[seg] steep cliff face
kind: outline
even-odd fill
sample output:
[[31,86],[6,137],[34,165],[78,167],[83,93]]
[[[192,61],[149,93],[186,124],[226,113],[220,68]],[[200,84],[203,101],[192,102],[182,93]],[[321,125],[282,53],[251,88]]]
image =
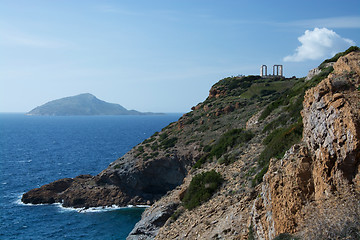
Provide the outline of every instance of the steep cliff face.
[[[39,203],[62,202],[64,206],[83,207],[117,205],[121,206],[143,204],[153,205],[144,212],[141,220],[129,235],[129,239],[273,239],[280,234],[291,234],[306,239],[355,239],[360,236],[360,119],[359,115],[360,101],[360,52],[356,49],[343,57],[325,61],[319,68],[320,72],[309,79],[263,79],[258,76],[224,78],[211,88],[208,98],[179,119],[134,148],[96,176],[82,175],[73,179],[63,179],[30,191],[23,195],[22,202]],[[187,208],[184,202],[193,178],[213,170],[220,174],[224,180],[222,184],[208,200],[203,200],[194,208]]]
[[360,202],[359,194],[360,190],[360,150],[359,146],[360,120],[359,116],[360,104],[360,93],[358,89],[360,82],[360,52],[352,52],[338,60],[334,65],[334,71],[315,87],[306,92],[304,100],[302,114],[304,126],[303,141],[300,145],[293,146],[280,161],[273,158],[261,188],[261,196],[255,200],[253,212],[253,224],[260,239],[271,239],[280,233],[296,233],[304,239],[328,239],[337,238],[356,239],[359,235],[360,214],[359,210]]
[[[336,63],[329,65],[326,74],[322,73],[293,87],[267,107],[259,104],[253,115],[240,126],[254,132],[256,137],[250,141],[242,151],[231,150],[226,153],[236,157],[236,161],[228,165],[219,164],[221,159],[207,161],[201,167],[190,171],[182,185],[169,193],[144,212],[144,216],[127,239],[273,239],[277,236],[290,239],[290,234],[305,239],[355,239],[360,236],[359,167],[359,100],[360,52],[353,52],[339,59]],[[225,181],[219,190],[210,200],[191,210],[184,209],[182,201],[182,197],[193,177],[212,168],[221,173]],[[267,166],[265,154],[271,148],[276,148],[276,144],[266,143],[268,141],[287,145],[275,139],[282,135],[285,141],[293,142],[293,132],[298,128],[297,117],[292,118],[302,107],[296,107],[297,102],[303,105],[302,116],[303,136],[298,143],[290,147],[283,157],[278,159],[279,153],[275,150]],[[211,89],[209,99],[224,100],[228,94],[220,83]],[[167,206],[171,206],[172,216],[159,222],[154,220],[151,216],[161,216]],[[303,98],[300,89],[310,88]],[[203,104],[194,108],[195,111],[209,105]],[[320,82],[332,69],[332,65],[334,69],[330,75]],[[261,176],[262,180],[261,184],[256,184]],[[266,171],[264,178],[261,174]]]

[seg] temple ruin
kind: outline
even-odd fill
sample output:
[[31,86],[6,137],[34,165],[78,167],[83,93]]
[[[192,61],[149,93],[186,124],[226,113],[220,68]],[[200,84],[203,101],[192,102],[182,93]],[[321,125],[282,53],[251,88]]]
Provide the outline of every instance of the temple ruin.
[[267,67],[266,65],[262,65],[260,69],[260,76],[263,78],[281,77],[283,77],[283,65],[274,65],[273,68],[273,72],[272,76],[270,73],[268,76],[267,71]]

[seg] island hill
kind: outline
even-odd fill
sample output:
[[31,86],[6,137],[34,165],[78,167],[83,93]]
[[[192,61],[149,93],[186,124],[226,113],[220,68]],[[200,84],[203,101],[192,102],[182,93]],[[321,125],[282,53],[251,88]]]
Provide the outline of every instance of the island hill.
[[26,114],[29,115],[37,115],[60,116],[68,116],[81,115],[85,116],[96,115],[150,115],[161,114],[148,112],[145,113],[134,110],[128,110],[119,104],[105,102],[97,98],[93,95],[89,93],[85,93],[74,96],[67,97],[51,101],[44,104],[35,108]]

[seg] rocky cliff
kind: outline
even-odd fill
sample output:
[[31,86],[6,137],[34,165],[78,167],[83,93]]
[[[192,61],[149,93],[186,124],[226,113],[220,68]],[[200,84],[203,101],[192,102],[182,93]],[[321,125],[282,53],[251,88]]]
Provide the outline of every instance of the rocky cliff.
[[[82,207],[137,204],[151,204],[127,239],[275,239],[290,239],[297,236],[306,239],[355,239],[360,236],[360,201],[359,119],[360,51],[356,48],[352,48],[319,65],[320,72],[308,79],[282,78],[263,79],[257,76],[224,78],[212,87],[208,98],[179,119],[134,148],[96,176],[83,175],[73,179],[63,179],[30,191],[23,196],[22,202],[39,203],[62,202],[64,206]],[[222,181],[220,185],[198,179],[213,171],[221,175]],[[193,188],[207,196],[196,199],[196,192],[190,192]]]
[[[145,211],[143,219],[136,226],[127,239],[275,239],[354,239],[360,239],[360,211],[359,180],[360,176],[359,139],[359,107],[360,51],[355,51],[341,58],[334,64],[326,66],[325,73],[316,75],[303,84],[293,86],[287,93],[290,99],[279,98],[265,108],[260,107],[259,112],[253,115],[243,127],[250,129],[258,135],[258,139],[249,142],[246,148],[237,154],[235,162],[226,166],[213,161],[204,164],[203,168],[190,171],[183,184]],[[224,176],[225,181],[219,190],[209,201],[194,209],[188,210],[182,206],[182,195],[189,185],[190,179],[202,171],[207,171],[214,168]],[[276,136],[281,136],[282,129],[286,130],[283,134],[285,141],[292,141],[292,133],[299,124],[286,113],[292,104],[300,101],[303,108],[299,122],[303,125],[302,136],[281,158],[275,154],[269,160],[268,164],[260,162],[265,154],[272,141],[276,142]],[[151,216],[164,212],[164,206],[168,206],[170,202],[179,206],[171,218],[163,222],[163,227],[154,227]],[[209,98],[220,98],[227,94],[217,89],[211,89]],[[258,185],[255,181],[259,175],[262,179]],[[266,172],[263,178],[261,172],[264,168]],[[151,233],[145,230],[152,226]],[[303,92],[309,88],[304,97]],[[298,112],[301,108],[294,108]],[[227,154],[232,154],[231,149]],[[303,91],[299,91],[300,85]],[[289,119],[281,121],[285,117]]]
[[358,89],[360,82],[360,52],[353,52],[339,59],[334,65],[334,71],[315,87],[306,92],[303,104],[302,116],[304,125],[303,140],[301,144],[293,146],[280,161],[272,160],[268,171],[264,178],[264,182],[259,190],[261,197],[255,200],[253,215],[253,223],[259,235],[265,239],[271,239],[278,233],[296,233],[304,239],[333,239],[337,238],[352,239],[359,239],[360,209],[359,195],[360,191],[360,150],[359,146],[360,120],[359,116],[360,104],[360,94]]

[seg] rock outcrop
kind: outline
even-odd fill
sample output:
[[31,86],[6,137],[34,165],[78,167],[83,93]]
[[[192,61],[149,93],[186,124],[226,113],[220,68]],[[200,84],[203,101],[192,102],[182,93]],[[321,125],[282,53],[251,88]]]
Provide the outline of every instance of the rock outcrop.
[[[141,219],[130,234],[127,240],[144,239],[273,239],[278,236],[296,236],[302,239],[360,239],[360,50],[353,51],[340,58],[323,72],[306,81],[299,79],[263,79],[257,76],[225,78],[211,88],[208,98],[179,119],[134,148],[96,176],[82,175],[73,179],[62,179],[30,191],[22,196],[25,203],[48,203],[61,202],[64,206],[83,207],[118,205],[153,205],[144,211]],[[191,210],[186,209],[182,201],[192,179],[199,174],[213,170],[220,174],[224,181],[215,194],[208,200]],[[250,132],[253,137],[245,143],[237,141],[240,135],[235,135],[245,129]]]
[[114,162],[106,169],[96,176],[84,175],[71,179],[70,178],[62,179],[35,189],[31,190],[23,195],[22,200],[25,203],[30,203],[35,204],[60,202],[65,207],[88,208],[88,207],[107,206],[115,205],[119,206],[136,205],[147,205],[151,204],[162,196],[168,191],[181,184],[188,171],[187,168],[192,164],[193,158],[187,151],[181,152],[182,155],[174,154],[168,157],[161,156],[146,160],[135,157],[134,149],[121,158]]
[[[249,143],[246,150],[240,152],[238,161],[228,166],[219,165],[213,162],[206,165],[202,171],[214,169],[225,177],[225,182],[217,194],[197,208],[189,211],[181,207],[181,193],[185,191],[191,178],[197,174],[198,170],[189,172],[185,182],[145,211],[142,219],[127,239],[154,239],[174,239],[273,239],[280,234],[284,236],[294,235],[306,239],[355,239],[360,236],[360,198],[359,177],[360,173],[359,124],[360,96],[358,88],[360,83],[360,52],[355,52],[339,59],[334,66],[334,71],[314,88],[308,90],[304,98],[302,114],[303,124],[303,140],[291,147],[281,159],[272,158],[262,183],[254,187],[250,185],[248,179],[255,167],[253,159],[257,159],[263,148],[261,144]],[[246,121],[246,128],[258,133],[261,140],[261,131],[268,122],[260,119],[263,111],[259,111]],[[162,227],[145,220],[162,215],[164,206],[179,206],[177,210],[173,209],[173,217],[164,222]],[[210,98],[222,98],[213,91]],[[140,230],[142,234],[140,238],[133,234]]]
[[[312,239],[315,235],[319,240],[332,236],[349,239],[358,236],[359,226],[355,227],[360,221],[359,209],[360,203],[360,134],[360,93],[358,89],[360,82],[360,52],[353,52],[339,59],[334,65],[334,71],[315,87],[306,92],[302,114],[304,124],[303,143],[292,147],[281,160],[273,159],[262,184],[260,197],[255,200],[253,212],[253,224],[260,239],[272,239],[280,233],[296,233],[305,239]],[[351,217],[350,211],[354,215],[348,222],[344,220]],[[353,228],[353,233],[345,231]],[[318,212],[318,216],[313,215],[314,211]],[[320,213],[327,212],[327,217]],[[327,221],[330,217],[333,221]]]
[[330,63],[323,64],[322,68],[318,67],[315,68],[310,70],[308,73],[308,74],[305,79],[305,81],[309,81],[310,80],[314,77],[318,75],[322,72],[324,68],[332,67],[334,64],[334,62],[328,62]]

